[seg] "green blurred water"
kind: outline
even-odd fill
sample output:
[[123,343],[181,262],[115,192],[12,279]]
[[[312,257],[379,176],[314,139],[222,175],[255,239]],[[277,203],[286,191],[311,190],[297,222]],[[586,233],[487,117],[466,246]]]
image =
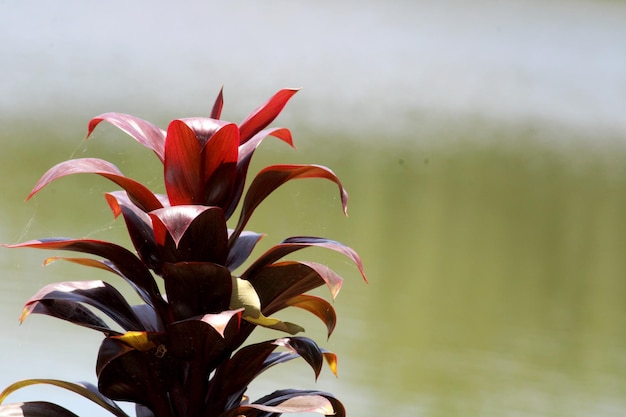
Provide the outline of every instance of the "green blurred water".
[[[626,217],[626,171],[623,163],[626,152],[619,146],[600,146],[593,142],[559,146],[529,137],[525,131],[505,130],[485,137],[450,134],[404,140],[296,133],[296,151],[269,139],[256,154],[251,173],[268,164],[286,162],[317,163],[329,166],[339,175],[350,194],[349,218],[342,216],[336,186],[321,180],[303,180],[287,184],[260,206],[249,227],[268,234],[256,253],[288,236],[302,234],[330,237],[352,246],[362,256],[370,283],[363,284],[355,267],[339,255],[315,250],[298,253],[297,257],[325,262],[347,279],[335,304],[340,320],[335,334],[326,342],[322,324],[302,313],[290,315],[305,323],[308,334],[340,356],[339,379],[324,371],[317,385],[306,365],[296,363],[274,369],[251,387],[252,397],[284,387],[316,387],[334,392],[344,401],[351,416],[613,416],[626,414],[626,329],[622,322],[626,312]],[[138,178],[159,190],[160,166],[151,153],[105,127],[94,141],[80,142],[83,132],[67,132],[62,136],[54,132],[16,131],[1,138],[5,151],[0,155],[3,183],[1,239],[6,242],[59,235],[95,237],[127,244],[122,223],[113,221],[101,193],[117,188],[101,178],[86,176],[59,180],[26,204],[22,200],[45,169],[69,157],[98,156],[115,162],[125,173]],[[13,359],[0,365],[1,386],[23,377],[67,377],[95,380],[90,363],[95,358],[98,335],[41,317],[32,317],[20,329],[14,324],[24,300],[46,282],[94,278],[75,266],[55,265],[42,270],[38,265],[50,253],[1,250],[0,256],[4,272],[0,282],[2,357]],[[76,360],[76,367],[44,363],[51,358]],[[40,331],[47,337],[44,355],[36,355]],[[260,332],[259,337],[277,337],[274,333]],[[83,346],[94,351],[79,353]]]

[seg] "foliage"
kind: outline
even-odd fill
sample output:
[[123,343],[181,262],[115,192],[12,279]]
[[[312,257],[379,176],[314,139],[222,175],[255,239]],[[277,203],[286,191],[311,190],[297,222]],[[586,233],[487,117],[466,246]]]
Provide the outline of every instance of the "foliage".
[[[104,194],[114,216],[123,218],[135,251],[102,240],[58,238],[34,240],[6,246],[79,252],[96,257],[49,257],[44,264],[60,259],[80,265],[105,270],[123,279],[138,294],[142,304],[132,306],[114,286],[99,280],[55,283],[44,287],[27,301],[19,321],[34,313],[47,315],[104,333],[96,366],[98,386],[45,379],[23,380],[8,387],[0,395],[0,403],[15,390],[28,385],[45,383],[71,390],[95,402],[117,416],[127,416],[113,401],[135,402],[137,417],[207,416],[274,416],[290,412],[315,412],[326,415],[345,416],[344,406],[331,394],[312,390],[279,390],[250,403],[245,393],[249,383],[270,367],[301,357],[311,366],[317,379],[325,360],[336,374],[336,356],[306,337],[294,336],[304,330],[299,325],[274,318],[275,313],[288,307],[298,307],[316,315],[326,326],[330,337],[336,322],[335,310],[327,300],[307,293],[320,286],[327,286],[333,300],[342,286],[342,278],[324,265],[313,262],[285,261],[283,257],[307,247],[322,247],[341,253],[354,262],[365,279],[359,255],[347,246],[325,238],[306,236],[289,237],[266,251],[237,276],[234,271],[245,263],[263,234],[244,230],[253,212],[266,197],[283,184],[293,179],[322,178],[338,185],[344,213],[347,207],[347,192],[332,170],[319,165],[273,165],[260,170],[244,193],[247,171],[254,152],[266,137],[273,136],[292,146],[292,135],[287,128],[268,128],[297,90],[283,88],[238,125],[220,120],[223,101],[221,90],[209,117],[172,120],[165,132],[151,123],[127,114],[105,113],[89,121],[87,138],[101,122],[109,122],[155,153],[163,165],[166,195],[156,194],[139,182],[125,176],[114,164],[98,158],[82,158],[61,162],[46,172],[32,190],[29,198],[56,179],[72,174],[86,173],[102,175],[123,189]],[[0,416],[71,416],[75,414],[62,407],[45,401],[0,405]],[[244,344],[257,325],[289,334],[260,343]],[[240,216],[232,229],[226,224],[238,207]]]

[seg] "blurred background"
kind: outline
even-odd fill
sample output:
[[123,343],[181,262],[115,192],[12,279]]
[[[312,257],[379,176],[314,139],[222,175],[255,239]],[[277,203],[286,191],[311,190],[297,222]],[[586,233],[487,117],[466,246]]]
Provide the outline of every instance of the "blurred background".
[[[90,117],[109,111],[130,113],[166,127],[171,118],[207,115],[221,86],[225,89],[224,119],[238,122],[282,87],[302,87],[274,125],[292,128],[297,150],[270,138],[256,154],[251,173],[268,164],[292,162],[325,164],[337,173],[350,193],[349,218],[343,217],[335,186],[324,181],[299,181],[285,185],[259,208],[248,228],[268,234],[255,254],[290,235],[318,235],[342,241],[361,253],[370,283],[363,283],[355,267],[339,255],[310,249],[297,257],[325,262],[347,280],[335,304],[340,319],[335,333],[327,342],[322,324],[303,313],[287,312],[290,320],[305,324],[308,335],[339,355],[339,379],[326,370],[317,382],[305,364],[293,362],[273,369],[250,387],[251,399],[284,387],[315,388],[332,391],[345,403],[350,416],[480,417],[495,416],[626,416],[626,216],[626,25],[625,1],[366,1],[268,2],[162,1],[57,2],[0,0],[0,107],[1,243],[53,236],[90,237],[128,244],[123,223],[114,221],[101,193],[117,188],[98,176],[79,176],[58,180],[26,204],[24,198],[44,171],[64,159],[92,156],[111,160],[126,174],[162,191],[160,165],[154,155],[110,126],[99,126],[92,140],[83,140]],[[48,251],[0,250],[0,387],[30,377],[95,381],[94,363],[101,335],[38,315],[17,326],[23,303],[44,284],[63,280],[104,279],[127,291],[114,277],[60,263],[41,268]],[[108,415],[84,400],[51,387],[31,387],[10,396],[9,401],[44,399],[60,402],[80,415]],[[273,338],[278,334],[260,331],[255,338]]]

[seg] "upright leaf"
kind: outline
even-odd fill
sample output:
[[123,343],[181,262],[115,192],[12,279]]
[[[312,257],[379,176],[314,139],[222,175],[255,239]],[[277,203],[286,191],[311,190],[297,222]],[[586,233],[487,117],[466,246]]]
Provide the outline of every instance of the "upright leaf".
[[165,148],[165,154],[164,175],[167,194],[172,205],[195,204],[202,204],[202,198],[201,157],[200,158],[201,145],[193,130],[181,120],[173,120],[168,127]]
[[343,210],[347,214],[347,205],[348,195],[337,176],[329,169],[325,167],[316,165],[274,165],[265,168],[258,173],[249,188],[244,199],[243,205],[238,224],[230,238],[232,242],[244,228],[256,207],[268,196],[280,186],[288,181],[293,179],[314,178],[325,178],[335,183],[339,188]]
[[273,96],[266,102],[246,117],[239,127],[241,139],[241,144],[245,143],[249,140],[256,134],[273,122],[274,120],[280,113],[288,101],[300,89],[282,89]]

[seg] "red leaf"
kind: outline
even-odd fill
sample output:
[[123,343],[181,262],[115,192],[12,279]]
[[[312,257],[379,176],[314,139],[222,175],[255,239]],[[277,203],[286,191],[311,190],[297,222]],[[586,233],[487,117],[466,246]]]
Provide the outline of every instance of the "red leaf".
[[123,175],[116,166],[107,161],[96,158],[82,158],[62,162],[49,169],[39,180],[27,198],[29,199],[40,190],[51,182],[57,179],[68,175],[88,173],[100,175],[114,182],[126,190],[134,203],[144,211],[150,211],[162,207],[161,203],[155,195],[147,188],[140,183]]
[[94,118],[89,122],[88,129],[87,138],[91,135],[96,126],[102,121],[107,121],[132,137],[144,146],[154,151],[161,161],[164,162],[164,154],[165,132],[153,124],[149,122],[131,115],[119,113],[105,113]]
[[199,175],[201,171],[200,144],[193,130],[181,120],[174,120],[169,124],[165,145],[165,185],[168,197],[171,205],[196,204],[202,204],[202,180]]
[[247,192],[244,200],[238,224],[230,238],[232,242],[244,228],[256,207],[268,196],[280,186],[290,180],[296,179],[313,178],[325,178],[335,183],[339,188],[343,210],[347,215],[347,205],[348,195],[337,176],[329,169],[325,167],[316,165],[275,165],[267,167],[260,171],[254,179]]
[[232,188],[232,193],[229,199],[229,204],[225,212],[226,218],[229,219],[239,203],[244,187],[250,162],[255,151],[264,139],[269,136],[275,137],[294,147],[291,134],[290,129],[282,128],[265,129],[258,133],[251,139],[247,142],[239,147],[236,178]]
[[220,119],[221,114],[223,106],[223,86],[220,90],[218,95],[213,106],[210,117],[214,119]]
[[280,113],[288,101],[299,89],[283,89],[278,92],[265,103],[250,114],[246,118],[240,125],[239,127],[241,139],[241,144],[245,143],[249,140],[256,134],[269,125]]
[[225,207],[232,192],[232,188],[235,181],[237,167],[239,140],[239,132],[235,124],[226,124],[218,129],[209,139],[202,149],[201,161],[203,196],[202,204],[213,206]]

